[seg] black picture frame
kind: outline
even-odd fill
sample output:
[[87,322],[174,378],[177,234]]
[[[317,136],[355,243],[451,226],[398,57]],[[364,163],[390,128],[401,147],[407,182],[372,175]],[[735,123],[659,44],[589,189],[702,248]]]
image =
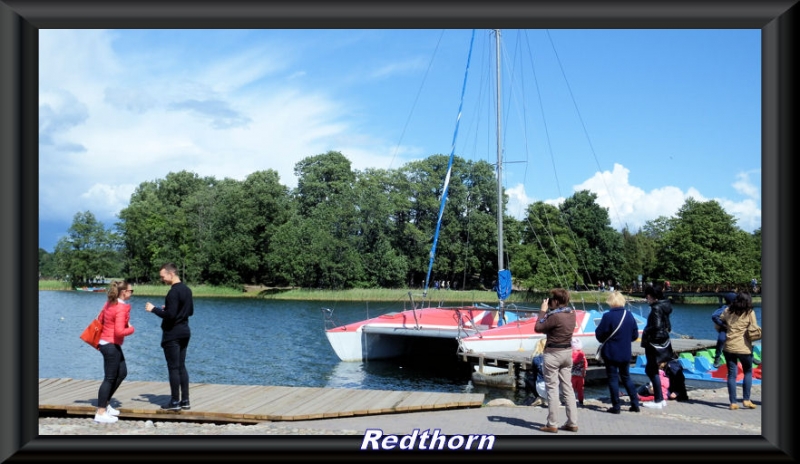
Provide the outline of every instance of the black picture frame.
[[0,255],[2,312],[0,330],[2,429],[0,436],[0,460],[11,462],[26,460],[139,461],[153,458],[197,461],[251,461],[279,458],[295,459],[312,458],[362,460],[410,459],[409,453],[358,452],[361,436],[183,437],[38,436],[38,291],[37,287],[38,237],[38,30],[50,28],[552,28],[747,28],[762,30],[762,110],[763,298],[762,314],[765,360],[762,400],[762,437],[686,437],[676,430],[674,436],[634,437],[574,436],[568,442],[558,438],[502,437],[490,453],[414,454],[413,459],[458,460],[498,459],[565,460],[579,459],[637,461],[691,458],[709,460],[794,460],[793,424],[789,361],[795,308],[791,297],[795,280],[789,257],[793,255],[791,194],[798,182],[794,178],[796,118],[796,50],[797,0],[683,1],[584,1],[574,0],[470,2],[427,1],[337,2],[298,0],[290,2],[250,1],[207,2],[197,1],[0,0],[0,213]]

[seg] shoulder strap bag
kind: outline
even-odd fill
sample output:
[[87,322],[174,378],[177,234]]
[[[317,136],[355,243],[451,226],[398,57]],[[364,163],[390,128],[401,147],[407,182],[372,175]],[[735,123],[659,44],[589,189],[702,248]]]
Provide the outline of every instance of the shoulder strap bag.
[[628,311],[624,310],[623,316],[622,316],[618,325],[608,338],[603,342],[598,345],[595,355],[595,359],[599,364],[604,362],[601,352],[604,345],[607,341],[611,339],[621,326],[626,316]]
[[101,310],[97,317],[93,319],[80,335],[80,338],[94,348],[99,350],[99,344],[103,326],[100,316],[103,314],[103,310]]

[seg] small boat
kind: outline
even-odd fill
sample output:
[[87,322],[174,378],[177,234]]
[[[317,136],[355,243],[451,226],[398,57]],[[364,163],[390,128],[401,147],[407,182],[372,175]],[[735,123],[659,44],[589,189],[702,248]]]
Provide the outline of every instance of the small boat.
[[[725,364],[716,369],[713,365],[713,350],[703,350],[693,355],[689,353],[681,353],[678,359],[683,369],[686,387],[691,388],[709,389],[724,388],[727,384],[727,368]],[[630,376],[636,384],[644,384],[650,381],[644,370],[646,359],[643,354],[636,357],[636,364],[630,368]],[[754,345],[754,366],[752,372],[752,385],[761,385],[761,345]],[[744,376],[739,364],[737,376],[737,384],[741,386]]]
[[86,286],[82,287],[77,287],[76,286],[75,291],[89,292],[106,292],[108,289],[105,287],[89,287]]

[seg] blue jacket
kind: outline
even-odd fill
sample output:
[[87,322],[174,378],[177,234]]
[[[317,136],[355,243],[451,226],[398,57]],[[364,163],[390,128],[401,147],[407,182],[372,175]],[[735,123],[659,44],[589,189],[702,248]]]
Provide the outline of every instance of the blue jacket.
[[[639,338],[638,327],[635,318],[627,311],[622,307],[611,308],[611,309],[603,314],[600,322],[595,331],[596,338],[599,342],[604,343],[601,353],[605,360],[616,362],[630,362],[632,357],[632,348],[631,343]],[[617,331],[611,338],[611,335],[620,323],[621,317],[626,317]]]
[[712,314],[711,318],[715,325],[715,327],[718,332],[723,331],[727,331],[727,323],[723,321],[720,317],[724,311],[728,307],[727,303],[715,310]]

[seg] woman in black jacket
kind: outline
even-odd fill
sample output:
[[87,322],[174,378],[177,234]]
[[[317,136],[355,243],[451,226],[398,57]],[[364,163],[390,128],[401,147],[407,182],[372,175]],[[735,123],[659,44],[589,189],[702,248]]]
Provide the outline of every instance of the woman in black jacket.
[[654,401],[641,403],[643,407],[658,409],[666,408],[666,401],[663,397],[659,372],[659,352],[652,344],[661,345],[670,340],[671,324],[669,318],[672,312],[672,307],[670,301],[664,298],[662,289],[660,285],[645,287],[645,297],[651,308],[646,325],[643,330],[641,344],[645,351],[646,361],[645,372],[652,382],[654,393]]

